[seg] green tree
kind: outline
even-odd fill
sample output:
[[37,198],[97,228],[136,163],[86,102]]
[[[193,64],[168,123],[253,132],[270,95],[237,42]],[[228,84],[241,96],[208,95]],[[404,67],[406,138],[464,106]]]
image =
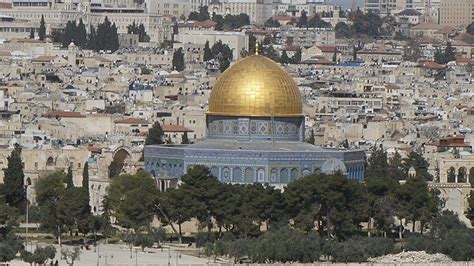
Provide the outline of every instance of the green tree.
[[62,45],[63,47],[67,47],[71,44],[69,43],[75,42],[76,35],[77,31],[77,26],[75,21],[68,21],[66,24],[66,26],[63,34],[61,40],[62,38]]
[[34,252],[33,253],[26,250],[22,250],[21,255],[22,260],[28,263],[33,264],[37,264],[41,265],[45,264],[48,260],[51,260],[51,264],[56,254],[56,249],[52,246],[48,246],[44,247],[36,246],[36,248]]
[[163,139],[164,135],[164,133],[159,122],[157,121],[153,124],[152,128],[149,129],[148,134],[145,140],[145,145],[159,145],[164,143]]
[[355,181],[346,179],[341,173],[331,175],[317,174],[304,177],[293,182],[289,183],[284,193],[287,204],[287,212],[297,228],[302,230],[308,232],[317,226],[320,235],[326,235],[330,236],[334,235],[339,238],[343,239],[350,235],[359,227],[361,222],[366,218],[365,210],[367,205],[363,186],[359,183]]
[[189,144],[189,141],[187,132],[184,132],[182,135],[181,145],[182,144]]
[[21,155],[22,150],[20,144],[15,144],[12,152],[7,158],[7,168],[3,169],[4,173],[3,185],[3,191],[5,198],[6,203],[23,211],[26,201],[26,195],[24,185],[25,182],[24,179],[25,178],[23,170],[24,168],[22,160]]
[[455,61],[455,55],[456,57],[455,49],[452,45],[450,41],[448,41],[445,49],[444,54],[446,62],[447,63],[451,61]]
[[297,26],[301,28],[309,26],[308,25],[308,23],[307,12],[303,10],[302,12],[301,10],[301,14],[298,21]]
[[185,69],[185,65],[183,49],[181,48],[180,48],[174,52],[172,62],[173,69],[180,72],[184,70]]
[[314,145],[315,144],[315,140],[314,131],[315,130],[311,129],[309,138],[308,138],[306,142]]
[[87,34],[85,26],[82,19],[81,17],[77,26],[74,39],[74,43],[79,47],[82,49],[86,48],[87,42]]
[[107,199],[111,209],[119,225],[125,228],[132,229],[136,232],[139,232],[141,228],[148,227],[154,216],[155,205],[158,201],[159,192],[154,181],[149,174],[143,171],[139,171],[137,174],[133,175],[126,174],[115,177],[108,189],[108,195]]
[[[167,190],[162,200],[163,202],[163,210],[166,216],[165,221],[174,223],[178,225],[178,236],[181,240],[182,232],[181,225],[185,222],[190,220],[194,217],[195,213],[195,207],[201,207],[200,204],[193,199],[190,194],[187,193],[187,188],[183,189],[179,188],[173,189],[172,188]],[[163,215],[160,212],[159,215]],[[168,221],[166,219],[166,218],[170,220]]]
[[91,209],[89,199],[89,192],[85,188],[79,187],[72,187],[66,189],[61,197],[60,205],[59,209],[61,214],[66,222],[66,226],[71,234],[76,228],[80,233],[87,234],[90,230],[90,221],[92,218]]
[[66,187],[69,188],[73,188],[74,186],[73,179],[73,175],[72,168],[70,165],[67,170],[66,179]]
[[9,206],[5,201],[3,195],[0,194],[0,262],[7,262],[13,260],[18,252],[23,248],[22,241],[15,235],[14,230],[17,225],[18,212],[16,208]]
[[57,172],[43,178],[39,179],[36,185],[36,197],[40,212],[40,219],[42,227],[51,232],[58,238],[58,242],[60,242],[60,238],[68,222],[70,222],[70,217],[66,217],[63,215],[66,211],[61,208],[67,207],[61,204],[66,189],[65,185],[66,175],[62,172]]
[[206,41],[204,48],[204,55],[203,60],[206,62],[212,59],[212,53],[209,45],[209,41]]
[[301,49],[298,49],[295,53],[291,59],[291,62],[294,64],[299,64],[301,62],[302,58],[302,53]]
[[431,181],[433,180],[433,176],[428,172],[429,164],[426,160],[422,155],[415,152],[408,153],[408,157],[403,160],[403,164],[404,172],[408,173],[409,168],[413,166],[416,171],[416,177],[420,178],[423,180],[427,181]]
[[82,181],[82,186],[85,190],[89,191],[89,169],[88,162],[86,161],[83,168]]
[[256,45],[257,41],[256,37],[252,34],[250,34],[249,37],[249,54],[255,54]]
[[471,23],[471,24],[467,26],[466,31],[468,33],[472,35],[474,35],[474,22]]
[[201,21],[205,21],[210,19],[210,15],[208,11],[208,6],[200,6],[199,9],[198,19],[196,20]]
[[394,155],[389,159],[388,166],[388,176],[393,179],[396,180],[405,180],[407,176],[406,175],[403,170],[403,161],[398,151],[396,151]]
[[343,22],[338,22],[335,27],[336,38],[349,38],[352,36],[352,32],[350,26]]
[[437,216],[443,204],[439,197],[439,190],[430,190],[426,182],[423,178],[417,176],[406,180],[405,184],[401,185],[396,197],[398,206],[397,211],[397,215],[400,219],[404,218],[412,223],[412,232],[415,232],[415,222],[420,222],[421,234],[424,228]]
[[35,32],[34,28],[32,28],[30,29],[30,33],[29,37],[30,39],[34,39],[35,37]]
[[406,45],[405,44],[404,49],[403,60],[414,62],[417,62],[420,57],[421,57],[421,53],[420,46],[416,39],[410,39]]
[[146,32],[145,27],[143,23],[140,23],[139,28],[138,26],[139,41],[142,42],[149,42],[150,40],[150,38]]
[[193,21],[198,21],[199,19],[199,13],[196,11],[192,11],[188,16],[188,20]]
[[95,52],[98,48],[97,41],[97,36],[95,27],[92,24],[90,27],[90,31],[87,39],[87,43],[86,45],[87,49],[94,50]]
[[278,52],[276,51],[272,45],[267,46],[263,47],[263,50],[262,55],[263,55],[276,62],[278,62],[280,61]]
[[46,34],[46,28],[45,24],[44,15],[41,16],[40,24],[38,32],[39,41],[40,40],[42,41],[45,40]]
[[281,56],[280,59],[280,63],[284,64],[288,64],[290,62],[290,58],[289,58],[287,53],[285,52],[287,51],[283,51]]
[[321,19],[319,15],[317,14],[315,15],[309,19],[307,26],[307,27],[314,28],[332,28],[332,27],[331,23],[325,21]]
[[266,21],[265,21],[264,25],[265,27],[278,28],[281,26],[279,22],[277,21],[279,20],[275,20],[272,18],[270,18]]

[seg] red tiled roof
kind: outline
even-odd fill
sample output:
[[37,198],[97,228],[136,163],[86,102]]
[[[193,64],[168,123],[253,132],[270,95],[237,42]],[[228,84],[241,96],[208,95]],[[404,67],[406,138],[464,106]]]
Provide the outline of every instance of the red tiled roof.
[[445,66],[432,61],[426,61],[422,63],[422,67],[432,69],[444,69],[445,67]]
[[50,111],[43,114],[43,117],[52,118],[58,117],[71,118],[82,118],[87,117],[79,112],[63,111]]
[[40,56],[39,56],[33,59],[32,58],[32,62],[52,62],[50,61],[54,60],[55,56],[51,56],[44,55]]
[[165,132],[193,132],[193,130],[192,130],[180,125],[162,125],[162,130]]
[[128,119],[124,119],[115,121],[115,123],[122,124],[137,124],[144,125],[151,124],[147,121],[142,119],[134,118],[126,118]]
[[318,48],[323,52],[329,53],[330,52],[334,53],[336,51],[336,47],[334,46],[317,46],[317,48]]
[[12,7],[12,3],[7,3],[1,2],[0,5],[0,9],[11,9]]
[[287,46],[283,48],[282,47],[282,51],[290,51],[294,52],[293,51],[295,52],[301,49],[301,47],[297,45],[289,45],[291,46]]
[[271,18],[274,20],[283,20],[287,21],[285,20],[291,21],[292,19],[296,19],[296,17],[290,16],[279,15],[275,15]]

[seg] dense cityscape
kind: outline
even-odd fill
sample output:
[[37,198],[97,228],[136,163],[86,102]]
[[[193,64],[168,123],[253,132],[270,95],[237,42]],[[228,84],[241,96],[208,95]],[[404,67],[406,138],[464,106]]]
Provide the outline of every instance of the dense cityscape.
[[344,2],[324,0],[0,0],[0,215],[0,265],[167,265],[319,263],[414,264],[447,265],[474,260],[474,156],[473,152],[474,104],[474,0],[369,0]]

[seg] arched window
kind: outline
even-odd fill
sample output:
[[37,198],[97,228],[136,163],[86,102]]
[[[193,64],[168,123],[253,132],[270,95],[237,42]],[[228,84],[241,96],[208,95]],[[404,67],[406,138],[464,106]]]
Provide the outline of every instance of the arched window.
[[467,181],[466,177],[467,171],[468,170],[464,167],[460,167],[458,170],[458,177],[457,182],[460,183],[466,183]]
[[210,171],[213,176],[219,179],[219,170],[218,168],[214,166],[215,167],[211,167]]
[[311,171],[308,169],[304,169],[302,172],[302,176],[306,176],[311,174]]
[[229,182],[231,181],[230,176],[230,172],[229,168],[225,167],[224,169],[223,167],[222,174],[222,181],[225,182]]
[[270,178],[270,182],[275,183],[277,182],[277,172],[275,168],[273,168],[272,170],[271,168]]
[[244,181],[242,179],[242,172],[241,168],[237,167],[233,169],[233,182],[240,182]]
[[54,166],[54,159],[51,157],[50,157],[47,159],[46,166]]
[[454,167],[450,167],[447,173],[447,182],[450,183],[455,183],[456,175],[456,171]]
[[259,168],[257,171],[258,182],[262,183],[265,182],[265,170],[263,168]]
[[251,168],[246,168],[245,173],[245,182],[250,183],[254,182],[253,181],[253,169]]
[[294,168],[291,170],[291,180],[289,181],[293,181],[295,180],[299,177],[299,173],[298,169]]
[[284,168],[280,170],[280,184],[284,184],[288,183],[288,169]]

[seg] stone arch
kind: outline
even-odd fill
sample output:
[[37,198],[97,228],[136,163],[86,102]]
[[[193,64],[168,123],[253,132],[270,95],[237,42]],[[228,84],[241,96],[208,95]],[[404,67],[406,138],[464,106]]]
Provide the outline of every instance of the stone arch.
[[290,174],[290,176],[291,180],[289,181],[293,181],[296,180],[299,176],[299,172],[297,168],[292,168]]
[[218,179],[219,179],[219,169],[215,166],[214,166],[210,168],[210,171],[211,175],[212,175]]
[[456,179],[456,171],[454,167],[452,166],[448,169],[447,174],[447,182],[450,183],[455,183]]
[[302,176],[305,177],[303,176],[307,176],[311,174],[311,171],[308,169],[304,169],[302,172]]
[[69,166],[69,159],[66,155],[62,154],[58,156],[57,157],[55,161],[55,166],[61,168],[67,169]]
[[230,182],[231,180],[231,176],[230,169],[226,167],[225,166],[222,170],[222,181],[225,182]]
[[131,157],[131,153],[127,150],[124,148],[119,148],[114,152],[113,159],[110,165],[109,166],[109,178],[111,178],[115,177],[119,175],[124,171],[125,161]]
[[466,183],[467,181],[467,171],[466,167],[460,167],[458,170],[457,179],[457,183]]
[[270,172],[270,182],[272,183],[276,183],[277,181],[277,172],[276,168],[272,168]]
[[46,162],[46,166],[53,166],[55,165],[54,160],[55,159],[51,156],[49,157],[48,158]]
[[316,174],[320,174],[321,173],[321,169],[318,167],[314,169],[314,173]]
[[242,182],[242,169],[239,167],[237,167],[233,169],[233,173],[232,176],[233,182]]
[[284,184],[288,183],[288,169],[284,168],[283,167],[280,171],[280,183],[283,184]]
[[249,167],[245,169],[245,182],[250,183],[254,182],[253,181],[253,169]]
[[262,168],[258,168],[257,171],[257,181],[261,183],[265,182],[265,170]]

